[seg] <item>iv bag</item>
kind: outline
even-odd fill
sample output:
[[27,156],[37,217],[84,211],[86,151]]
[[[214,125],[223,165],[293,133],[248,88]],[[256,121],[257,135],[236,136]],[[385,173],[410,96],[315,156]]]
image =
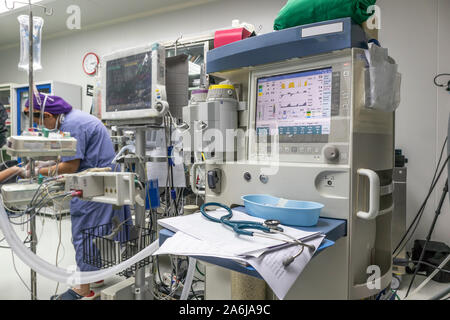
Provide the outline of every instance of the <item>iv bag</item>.
[[[22,15],[17,18],[20,24],[20,61],[17,67],[25,71],[29,71],[29,15]],[[33,17],[33,70],[38,70],[42,69],[41,60],[41,50],[42,28],[44,23],[44,19],[40,17]]]

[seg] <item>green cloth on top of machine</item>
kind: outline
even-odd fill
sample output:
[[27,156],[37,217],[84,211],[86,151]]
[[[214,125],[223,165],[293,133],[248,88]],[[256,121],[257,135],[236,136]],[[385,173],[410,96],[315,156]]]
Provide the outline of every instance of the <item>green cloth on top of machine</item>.
[[332,20],[347,17],[351,17],[356,23],[361,24],[372,16],[373,11],[368,12],[368,8],[376,3],[376,0],[289,0],[285,6],[280,11],[274,23],[274,30],[280,30],[301,25],[309,24],[318,22]]

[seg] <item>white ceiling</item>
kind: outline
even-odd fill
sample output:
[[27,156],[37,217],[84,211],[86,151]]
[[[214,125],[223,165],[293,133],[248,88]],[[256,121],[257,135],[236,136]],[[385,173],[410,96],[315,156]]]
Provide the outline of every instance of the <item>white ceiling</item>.
[[[53,16],[45,16],[43,8],[35,7],[33,11],[34,16],[39,16],[43,17],[45,21],[43,29],[43,38],[46,39],[62,36],[71,32],[66,26],[66,22],[70,15],[66,11],[70,5],[76,5],[80,7],[81,11],[81,32],[104,26],[127,21],[134,19],[143,18],[155,14],[178,10],[193,6],[201,5],[219,0],[57,0],[44,0],[37,3],[53,9]],[[19,44],[19,24],[16,18],[22,14],[28,14],[28,5],[17,10],[1,13],[0,16],[0,50],[20,45]],[[9,8],[12,6],[13,0],[7,0]],[[25,2],[28,0],[21,0],[20,1]],[[6,0],[0,0],[1,3]]]

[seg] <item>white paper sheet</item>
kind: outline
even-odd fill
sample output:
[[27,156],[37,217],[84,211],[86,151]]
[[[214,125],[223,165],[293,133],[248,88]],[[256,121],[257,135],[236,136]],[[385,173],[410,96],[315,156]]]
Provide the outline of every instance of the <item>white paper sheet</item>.
[[306,242],[315,246],[316,250],[312,250],[306,247],[304,249],[302,253],[287,267],[282,264],[283,260],[296,254],[299,250],[299,246],[291,246],[280,250],[276,250],[266,253],[259,258],[249,257],[246,261],[252,265],[267,283],[279,299],[283,300],[286,295],[299,276],[306,266],[325,237],[323,235]]
[[180,231],[175,233],[175,235],[167,239],[163,244],[153,255],[168,254],[187,256],[195,256],[216,257],[221,258],[243,260],[243,259],[212,245],[208,242],[197,239]]
[[165,241],[161,247],[153,255],[168,254],[187,256],[196,256],[213,257],[231,259],[244,265],[248,264],[254,267],[255,269],[267,283],[279,299],[283,300],[286,295],[319,247],[325,236],[320,235],[306,242],[315,246],[316,250],[311,250],[306,247],[300,255],[287,267],[282,264],[283,260],[296,254],[300,250],[299,246],[290,246],[283,249],[273,249],[260,257],[238,256],[228,252],[209,243],[195,238],[178,230],[175,235]]
[[[251,255],[255,257],[260,256],[262,249],[279,245],[285,243],[286,237],[276,234],[269,235],[282,240],[262,238],[257,236],[239,236],[230,228],[216,222],[211,221],[203,216],[200,212],[186,216],[177,217],[162,219],[158,221],[160,225],[175,232],[181,231],[200,240],[206,241],[219,248],[236,256],[243,255]],[[285,226],[281,226],[285,232],[293,236],[297,239],[301,239],[309,237],[319,232],[307,232]],[[231,220],[249,221],[264,222],[264,219],[253,217],[239,211],[233,209],[233,216]],[[226,210],[221,209],[213,211],[209,211],[208,215],[218,218],[226,214]]]

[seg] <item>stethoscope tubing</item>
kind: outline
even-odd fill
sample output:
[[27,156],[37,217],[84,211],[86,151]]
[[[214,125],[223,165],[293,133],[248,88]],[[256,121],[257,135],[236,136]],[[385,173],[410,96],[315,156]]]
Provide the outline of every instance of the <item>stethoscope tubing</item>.
[[[211,203],[206,203],[201,206],[200,210],[203,216],[212,221],[218,223],[220,223],[233,229],[238,235],[257,236],[267,238],[272,240],[283,241],[288,244],[300,246],[300,250],[294,255],[283,260],[283,265],[286,267],[290,265],[297,257],[303,253],[305,247],[306,247],[314,251],[316,249],[314,245],[308,244],[305,243],[286,233],[281,229],[276,229],[265,226],[261,223],[254,222],[248,221],[230,221],[232,214],[232,210],[227,206],[223,204],[215,202],[209,202]],[[217,206],[227,210],[228,214],[223,216],[219,219],[211,216],[206,213],[205,208],[209,206]],[[289,238],[290,240],[281,239],[269,236],[269,234],[280,234],[285,237]],[[244,228],[252,228],[264,231],[264,232],[241,230]]]

